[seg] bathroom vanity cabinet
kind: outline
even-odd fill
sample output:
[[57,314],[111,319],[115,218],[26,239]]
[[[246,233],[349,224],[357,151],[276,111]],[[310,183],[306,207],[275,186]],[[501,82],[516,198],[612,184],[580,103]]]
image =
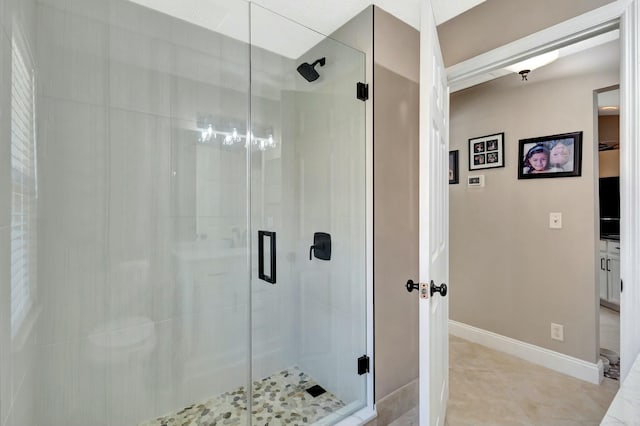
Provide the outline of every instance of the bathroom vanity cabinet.
[[619,241],[613,240],[600,240],[599,278],[600,294],[601,303],[609,307],[619,308],[620,302],[620,245]]

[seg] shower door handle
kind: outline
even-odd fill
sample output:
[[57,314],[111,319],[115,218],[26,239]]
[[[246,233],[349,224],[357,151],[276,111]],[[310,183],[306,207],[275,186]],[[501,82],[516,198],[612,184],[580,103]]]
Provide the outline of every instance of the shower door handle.
[[[269,283],[274,284],[276,283],[276,233],[269,231],[258,231],[258,272],[259,278]],[[269,237],[270,264],[269,275],[265,275],[264,242],[265,237]]]

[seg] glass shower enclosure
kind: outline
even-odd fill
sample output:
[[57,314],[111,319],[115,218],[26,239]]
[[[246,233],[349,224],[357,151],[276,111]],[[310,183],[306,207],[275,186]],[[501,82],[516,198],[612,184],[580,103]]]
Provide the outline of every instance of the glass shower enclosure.
[[367,405],[366,375],[358,374],[358,361],[366,352],[365,104],[356,97],[356,83],[365,81],[365,54],[252,3],[236,0],[195,0],[176,2],[153,0],[28,0],[0,3],[4,9],[0,23],[0,198],[0,397],[0,424],[14,426],[103,426],[335,424]]

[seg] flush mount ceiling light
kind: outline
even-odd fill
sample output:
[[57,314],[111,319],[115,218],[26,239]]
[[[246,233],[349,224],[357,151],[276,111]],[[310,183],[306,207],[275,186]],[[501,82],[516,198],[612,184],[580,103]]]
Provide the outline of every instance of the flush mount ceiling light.
[[546,65],[556,60],[559,56],[558,50],[549,52],[526,60],[504,68],[510,71],[521,75],[523,81],[526,81],[529,73],[534,70],[541,67]]

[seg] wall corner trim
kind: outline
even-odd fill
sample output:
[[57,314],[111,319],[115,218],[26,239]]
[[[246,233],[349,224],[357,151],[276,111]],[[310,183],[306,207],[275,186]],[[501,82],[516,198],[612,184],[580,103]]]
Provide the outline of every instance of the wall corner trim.
[[533,363],[594,384],[599,384],[602,377],[602,365],[592,363],[554,351],[524,342],[449,319],[449,333],[453,335],[487,347],[499,351],[509,354]]

